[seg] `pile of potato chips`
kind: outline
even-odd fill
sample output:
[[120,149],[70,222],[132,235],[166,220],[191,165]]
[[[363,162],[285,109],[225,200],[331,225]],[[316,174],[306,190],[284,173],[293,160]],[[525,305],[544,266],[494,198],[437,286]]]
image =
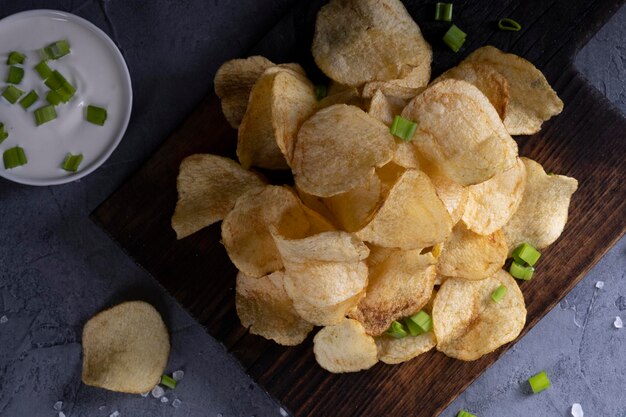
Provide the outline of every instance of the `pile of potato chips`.
[[[251,332],[285,345],[299,345],[316,326],[323,326],[314,339],[314,353],[320,365],[331,372],[352,372],[368,368],[380,361],[391,364],[402,363],[435,347],[450,357],[472,361],[516,338],[526,322],[525,301],[516,281],[502,267],[513,249],[523,241],[541,250],[556,240],[566,224],[569,201],[578,184],[575,179],[546,173],[537,162],[518,156],[518,146],[511,136],[539,132],[542,122],[561,112],[563,105],[542,74],[529,61],[489,46],[476,50],[458,65],[431,81],[432,50],[400,0],[331,0],[318,14],[312,50],[317,65],[332,80],[327,96],[321,99],[299,64],[275,64],[259,56],[225,62],[216,74],[215,85],[226,119],[238,131],[237,162],[216,155],[192,155],[182,163],[178,180],[179,200],[171,223],[180,239],[222,219],[222,242],[237,269],[236,306],[241,321]],[[421,311],[432,315],[433,331],[397,339],[385,333],[391,323]],[[250,167],[292,171],[295,185],[271,185]],[[416,133],[406,141],[390,133],[390,126],[397,115],[417,123]],[[504,298],[495,303],[490,296],[500,285],[508,289]]]

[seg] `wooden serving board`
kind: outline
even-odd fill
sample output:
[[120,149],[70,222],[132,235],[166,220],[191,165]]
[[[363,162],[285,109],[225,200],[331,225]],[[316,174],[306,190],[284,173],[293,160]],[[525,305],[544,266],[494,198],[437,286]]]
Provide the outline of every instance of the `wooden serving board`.
[[[93,217],[137,262],[143,266],[229,350],[258,382],[297,416],[436,416],[461,392],[506,350],[506,346],[474,362],[461,362],[432,351],[402,365],[390,366],[380,363],[367,371],[354,374],[332,375],[316,365],[312,351],[311,335],[301,346],[285,348],[248,333],[239,323],[234,306],[235,270],[220,243],[220,225],[214,225],[180,241],[176,240],[170,222],[177,196],[175,183],[179,164],[186,156],[196,153],[210,153],[233,156],[237,133],[224,120],[217,98],[211,93],[145,165],[93,213]],[[580,185],[572,200],[569,222],[561,238],[545,252],[535,278],[521,285],[527,304],[528,320],[523,334],[539,321],[585,274],[624,233],[626,226],[626,122],[617,110],[581,77],[572,66],[572,57],[621,5],[622,0],[498,1],[463,1],[454,3],[454,22],[469,34],[464,48],[457,55],[451,52],[439,41],[447,25],[432,21],[435,0],[427,2],[407,1],[406,5],[434,49],[433,75],[437,75],[480,46],[490,44],[527,58],[543,71],[565,104],[564,113],[546,123],[538,135],[518,138],[520,153],[542,162],[544,169],[578,178]],[[277,62],[297,61],[303,64],[313,78],[320,76],[313,69],[310,47],[316,13],[323,1],[300,2],[250,53],[260,53]],[[495,21],[503,17],[512,17],[524,25],[520,32],[500,32],[495,29]]]

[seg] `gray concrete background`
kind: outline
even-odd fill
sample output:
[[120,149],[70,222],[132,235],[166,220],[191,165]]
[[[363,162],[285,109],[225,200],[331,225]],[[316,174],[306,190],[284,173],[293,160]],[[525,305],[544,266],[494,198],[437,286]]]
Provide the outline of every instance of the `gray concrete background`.
[[[130,127],[119,148],[99,170],[79,182],[37,189],[0,180],[0,314],[9,320],[0,324],[0,417],[55,416],[54,403],[62,400],[66,416],[108,416],[116,409],[123,416],[281,416],[280,407],[243,373],[239,365],[144,271],[133,263],[88,217],[90,212],[132,174],[211,89],[211,75],[222,61],[245,53],[288,9],[293,0],[210,2],[201,0],[136,2],[117,0],[59,1],[0,0],[0,17],[32,8],[53,8],[70,11],[88,19],[110,34],[125,55],[133,80],[135,100]],[[612,324],[616,314],[626,320],[626,239],[622,239],[571,293],[530,332],[455,401],[443,416],[452,417],[462,407],[482,417],[568,416],[571,403],[581,402],[586,416],[626,417],[626,329],[616,330]],[[116,302],[136,298],[147,299],[160,309],[172,333],[172,354],[166,371],[185,370],[185,378],[176,390],[166,394],[171,402],[164,404],[153,398],[114,393],[86,386],[80,383],[81,359],[80,336],[84,322],[96,312]],[[577,57],[576,65],[613,103],[626,113],[626,70],[625,66],[626,8],[622,9]],[[554,387],[538,395],[527,395],[525,379],[542,368],[548,371]],[[178,409],[171,406],[174,397],[183,401]],[[602,290],[594,288],[598,280],[606,282]]]

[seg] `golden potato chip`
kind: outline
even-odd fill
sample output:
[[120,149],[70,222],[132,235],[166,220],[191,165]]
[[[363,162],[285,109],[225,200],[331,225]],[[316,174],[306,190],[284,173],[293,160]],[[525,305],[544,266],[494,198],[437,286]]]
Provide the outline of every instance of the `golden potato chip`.
[[293,152],[295,137],[302,122],[315,111],[317,104],[313,85],[302,75],[292,70],[282,67],[271,67],[263,73],[254,86],[251,92],[247,110],[240,125],[238,136],[237,154],[243,167],[247,168],[253,165],[271,169],[282,169],[287,168]]
[[314,306],[325,307],[336,305],[358,294],[366,287],[368,270],[364,260],[369,254],[369,250],[366,245],[350,233],[339,231],[326,232],[311,236],[297,239],[285,237],[277,230],[273,230],[272,235],[286,272],[285,281],[285,289],[292,299],[301,299]]
[[352,105],[358,107],[362,107],[362,100],[357,88],[355,87],[347,87],[347,88],[336,93],[331,95],[331,93],[322,99],[317,103],[317,109],[325,108],[337,104],[345,104]]
[[407,75],[407,68],[417,67],[424,72],[427,65],[429,74],[432,57],[431,48],[424,39],[419,28],[399,0],[332,0],[318,11],[312,49],[313,56],[318,67],[330,78],[340,83],[353,86],[359,86],[367,82],[378,80],[393,80]]
[[[479,281],[471,281],[449,278],[442,284],[435,299],[432,313],[433,327],[437,342],[437,349],[448,356],[465,361],[475,360],[516,338],[523,328],[526,318],[526,310],[523,296],[515,280],[506,271],[500,270],[493,276]],[[491,295],[501,284],[508,288],[505,295],[498,303],[492,300]]]
[[216,73],[214,80],[215,92],[220,99],[223,112],[227,120],[234,129],[238,128],[246,111],[251,90],[256,81],[267,68],[274,66],[272,62],[261,56],[252,56],[245,59],[233,59],[222,64]]
[[433,332],[430,331],[414,337],[410,336],[402,338],[396,338],[387,335],[383,335],[375,338],[378,351],[378,359],[387,364],[398,364],[412,359],[430,350],[436,346],[436,340]]
[[366,294],[350,316],[362,323],[368,334],[378,336],[387,330],[393,321],[416,313],[429,301],[433,289],[436,272],[435,259],[431,254],[420,255],[421,249],[407,251],[397,250],[390,252],[384,261],[378,263],[374,266],[370,266]]
[[292,346],[301,343],[312,329],[313,325],[301,319],[294,308],[291,300],[284,289],[284,271],[278,271],[260,278],[251,277],[241,272],[238,273],[236,281],[236,310],[243,326],[249,328],[250,333],[262,336],[267,339],[272,339],[282,345]]
[[477,87],[489,100],[498,113],[501,120],[505,119],[507,109],[509,101],[509,85],[506,78],[490,65],[480,62],[464,61],[456,67],[454,67],[445,72],[432,83],[435,83],[447,79],[463,80]]
[[170,351],[170,344],[168,331],[159,313],[148,303],[141,301],[125,302],[97,314],[84,325],[82,338],[83,358],[82,380],[85,384],[119,392],[134,393],[144,393],[149,391],[159,382],[167,364]]
[[455,277],[470,280],[480,280],[490,277],[504,265],[507,255],[507,245],[503,233],[499,230],[488,236],[480,235],[471,231],[462,223],[458,223],[453,229],[451,234],[444,244],[437,267],[438,273],[448,277]]
[[[363,88],[361,95],[365,98],[369,98],[373,96],[377,90],[389,96],[400,99],[410,100],[424,90],[430,79],[432,55],[430,55],[423,60],[421,64],[416,67],[407,66],[401,72],[401,78],[392,80],[382,81],[375,81],[366,83]],[[430,50],[430,46],[426,44],[424,48]]]
[[374,211],[378,208],[382,192],[382,185],[378,176],[372,173],[369,182],[364,186],[355,188],[349,191],[330,197],[324,199],[325,204],[339,223],[344,231],[353,232],[361,229],[369,220]]
[[188,157],[181,163],[177,181],[178,199],[175,211],[171,220],[172,227],[176,232],[178,240],[188,236],[203,228],[223,219],[234,206],[237,198],[248,191],[264,187],[263,180],[255,173],[245,170],[238,164],[230,159],[219,156],[206,154],[196,154]]
[[309,235],[319,234],[319,233],[337,230],[337,227],[327,218],[318,212],[302,204],[302,208],[306,216],[309,223],[309,229],[307,233]]
[[308,322],[318,326],[326,326],[336,324],[340,322],[354,309],[365,294],[365,290],[350,298],[337,304],[326,306],[314,306],[303,299],[296,294],[296,298],[293,299],[293,305],[299,316]]
[[306,192],[315,196],[329,197],[367,184],[376,167],[380,167],[390,161],[393,155],[395,144],[387,126],[372,117],[357,107],[340,104],[328,107],[317,112],[302,125],[297,137],[292,165],[296,186]]
[[526,184],[526,170],[523,162],[519,158],[512,168],[497,174],[487,181],[468,187],[469,197],[462,216],[463,221],[468,228],[474,232],[483,235],[489,235],[502,228],[512,217],[520,205]]
[[465,61],[485,63],[500,72],[507,80],[509,85],[510,98],[504,121],[504,125],[509,134],[514,135],[533,134],[539,131],[543,122],[560,113],[563,108],[563,103],[549,84],[542,73],[530,62],[516,55],[505,53],[492,46],[485,46],[475,51],[467,57]]
[[383,186],[384,194],[387,195],[389,191],[397,181],[407,170],[407,169],[396,163],[392,161],[382,167],[376,169],[376,174],[379,178]]
[[494,175],[513,166],[516,161],[517,146],[504,127],[497,113],[486,97],[474,86],[464,81],[449,79],[437,83],[429,87],[409,103],[401,115],[407,119],[417,121],[418,126],[412,142],[416,145],[421,155],[435,165],[448,178],[462,185],[476,184],[485,181]]
[[547,175],[539,163],[527,158],[521,158],[526,168],[526,185],[520,205],[509,221],[502,229],[509,248],[509,253],[522,243],[527,243],[538,249],[545,248],[555,241],[561,234],[567,221],[571,197],[578,187],[577,179],[561,175]]
[[379,120],[388,126],[391,126],[396,115],[400,115],[403,109],[407,105],[405,100],[393,97],[388,97],[379,90],[376,90],[373,94],[369,102],[368,109],[368,114],[373,117]]
[[468,187],[464,187],[445,177],[441,176],[434,176],[430,177],[439,198],[441,199],[449,213],[454,226],[460,220],[464,212],[469,196],[469,192]]
[[237,201],[231,212],[227,215],[222,224],[222,241],[231,260],[238,269],[248,275],[255,277],[260,277],[283,268],[283,264],[269,229],[273,225],[293,237],[304,237],[308,232],[311,225],[296,195],[285,187],[275,186],[267,186],[262,189],[253,190],[241,196]]
[[363,326],[357,320],[345,319],[338,324],[325,327],[318,332],[314,338],[313,352],[317,361],[320,366],[330,372],[336,373],[353,372],[368,369],[378,362],[376,344],[373,338],[365,333]]
[[393,186],[384,202],[373,216],[371,221],[362,229],[355,233],[363,240],[379,246],[394,247],[405,249],[420,249],[434,245],[445,240],[450,233],[452,226],[451,219],[444,205],[437,195],[434,187],[427,175],[418,170],[407,170],[399,178]]
[[296,186],[295,185],[295,190],[301,201],[305,206],[321,215],[335,225],[339,224],[332,213],[324,203],[324,198],[312,195],[305,192]]

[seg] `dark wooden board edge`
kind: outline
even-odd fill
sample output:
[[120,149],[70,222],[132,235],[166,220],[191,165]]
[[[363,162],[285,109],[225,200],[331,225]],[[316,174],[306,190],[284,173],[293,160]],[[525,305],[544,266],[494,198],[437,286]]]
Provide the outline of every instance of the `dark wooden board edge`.
[[[232,288],[235,280],[230,280],[226,287],[203,289],[208,283],[184,290],[174,289],[173,294],[190,312],[209,328],[210,332],[229,347],[257,380],[298,415],[361,415],[364,411],[372,412],[372,404],[382,384],[367,389],[369,400],[356,405],[350,404],[338,407],[328,396],[338,389],[344,395],[355,387],[362,387],[361,378],[385,381],[389,375],[388,366],[380,365],[365,373],[348,376],[331,376],[316,368],[310,353],[310,342],[300,347],[287,349],[278,347],[255,336],[250,336],[240,326],[234,331],[230,331],[227,324],[237,320],[233,313],[234,295]],[[577,128],[607,134],[605,126],[609,126],[611,132],[617,132],[618,144],[613,149],[613,156],[623,152],[624,122],[620,115],[594,90],[585,84],[571,68],[564,72],[561,66],[559,78],[548,76],[568,105],[563,115],[547,124],[543,132],[522,142],[521,153],[547,160],[549,155],[559,156],[560,149],[541,139],[557,135],[562,127],[558,120],[580,105],[589,115],[583,118],[577,117],[573,122],[584,123]],[[153,182],[150,174],[162,168],[163,153],[180,161],[187,153],[206,152],[232,155],[234,146],[234,132],[219,128],[225,125],[215,98],[208,98],[172,137],[178,138],[178,143],[170,139],[135,177],[113,195],[131,196],[140,191],[146,193],[145,187]],[[608,224],[614,227],[604,237],[603,244],[590,254],[582,250],[583,245],[573,254],[578,261],[571,271],[577,279],[567,281],[563,291],[552,291],[548,309],[529,303],[529,321],[526,332],[575,285],[584,274],[624,232],[624,205],[622,197],[622,203],[612,207],[618,219],[603,218],[593,219],[592,226],[586,227],[583,236],[592,236]],[[190,257],[207,256],[218,258],[225,256],[220,245],[215,245],[219,238],[219,228],[212,227],[185,242],[179,242]],[[116,240],[122,244],[130,255],[136,257],[140,265],[145,263],[137,254],[141,249],[141,242],[133,239],[137,237],[113,232],[110,213],[112,197],[95,211],[92,217]],[[432,353],[402,366],[395,374],[406,376],[407,383],[412,383],[412,370],[438,362],[439,354]],[[603,187],[599,186],[590,201],[578,201],[575,194],[573,205],[591,209],[596,198],[612,198],[606,193],[616,193],[624,198],[624,189],[618,185],[624,174],[617,171],[618,188],[601,193]],[[464,389],[483,370],[505,351],[505,347],[469,366],[470,371],[475,368],[475,375],[455,389]],[[196,136],[199,132],[207,137],[218,137],[223,140],[198,145],[191,149],[180,145],[186,136]],[[198,292],[209,297],[216,292],[222,292],[217,316],[214,309],[197,304]],[[577,170],[573,161],[562,157],[555,160],[550,170],[574,174]],[[166,266],[171,260],[166,257],[147,269],[154,274],[177,273]],[[567,59],[572,55],[563,48],[547,58],[543,65],[550,75],[551,61]],[[391,408],[379,401],[379,405],[385,413],[414,411],[413,404],[401,403]],[[174,179],[165,187],[155,184],[152,192],[163,193],[168,201],[175,197]],[[208,275],[234,277],[234,268],[222,265],[214,271],[203,271]],[[573,255],[560,248],[558,243],[546,253],[546,258]],[[134,224],[131,216],[125,216],[125,229],[140,230],[142,225]],[[603,160],[608,168],[620,166],[618,161],[607,154]],[[574,236],[569,225],[561,241],[566,241]],[[148,219],[151,214],[158,216],[163,207],[157,207],[156,213],[151,213],[151,208],[146,206]],[[532,286],[523,285],[525,296],[533,295]],[[583,125],[589,117],[594,119],[592,125]],[[165,231],[162,224],[157,227],[158,235]],[[172,291],[172,285],[165,279],[164,286]],[[607,177],[605,183],[615,183],[615,178]],[[202,267],[195,265],[195,273],[202,273]],[[442,402],[434,412],[440,412],[445,406]],[[136,184],[124,193],[124,189],[132,183]],[[445,388],[456,381],[446,381]],[[566,273],[560,264],[558,272]],[[393,378],[394,386],[399,382],[397,378]],[[570,226],[577,220],[572,216]],[[542,274],[550,272],[547,267]],[[610,168],[607,173],[615,174]]]

